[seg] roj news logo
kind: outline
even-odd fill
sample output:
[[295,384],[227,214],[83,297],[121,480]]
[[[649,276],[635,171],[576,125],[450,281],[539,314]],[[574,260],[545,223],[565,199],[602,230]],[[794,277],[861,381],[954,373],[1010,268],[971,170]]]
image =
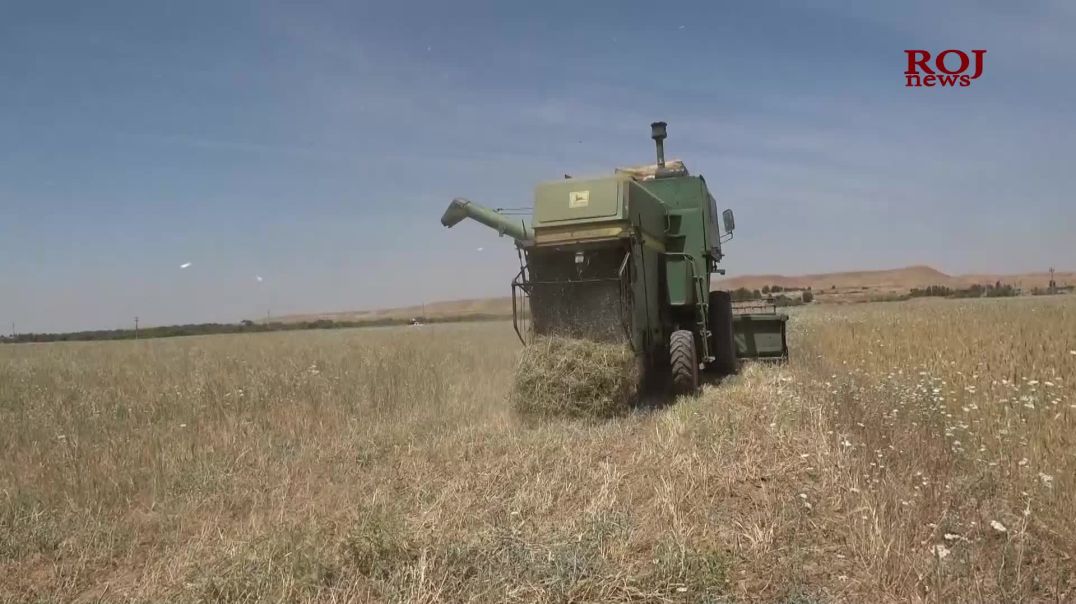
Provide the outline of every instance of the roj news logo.
[[949,87],[967,87],[983,74],[983,60],[987,50],[971,50],[970,55],[962,50],[950,49],[938,53],[933,58],[928,50],[905,50],[907,61],[907,68],[905,72],[906,87],[932,87],[936,86]]

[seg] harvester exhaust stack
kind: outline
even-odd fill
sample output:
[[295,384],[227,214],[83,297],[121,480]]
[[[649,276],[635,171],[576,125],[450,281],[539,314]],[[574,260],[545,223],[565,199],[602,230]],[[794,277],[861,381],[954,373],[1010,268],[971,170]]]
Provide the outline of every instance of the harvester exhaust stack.
[[652,134],[652,138],[655,142],[656,146],[657,160],[657,167],[660,171],[665,168],[665,162],[663,141],[667,137],[666,122],[659,121],[651,123]]

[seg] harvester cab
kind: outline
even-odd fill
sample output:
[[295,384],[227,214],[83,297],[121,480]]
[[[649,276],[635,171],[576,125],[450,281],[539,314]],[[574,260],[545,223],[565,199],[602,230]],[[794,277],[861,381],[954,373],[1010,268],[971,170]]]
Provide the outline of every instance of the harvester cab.
[[726,375],[738,371],[739,361],[750,358],[787,359],[786,316],[772,311],[735,312],[728,291],[711,291],[711,274],[725,274],[718,266],[724,256],[721,245],[731,239],[736,223],[731,209],[720,213],[703,177],[690,174],[682,161],[664,159],[665,122],[650,125],[657,150],[656,164],[616,169],[612,175],[587,179],[566,178],[536,185],[531,224],[461,198],[451,201],[440,222],[448,228],[468,217],[513,238],[520,250],[521,268],[511,284],[515,330],[525,345],[534,336],[554,335],[608,342],[624,342],[632,347],[650,383],[668,383],[676,393],[694,393],[698,387],[700,370]]

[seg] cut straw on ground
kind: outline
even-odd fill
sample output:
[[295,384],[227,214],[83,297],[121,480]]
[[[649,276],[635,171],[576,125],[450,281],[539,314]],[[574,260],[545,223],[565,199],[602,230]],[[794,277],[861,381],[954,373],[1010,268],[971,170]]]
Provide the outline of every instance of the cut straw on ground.
[[522,415],[536,417],[602,418],[623,415],[629,411],[637,396],[638,375],[633,351],[626,344],[613,344],[561,337],[540,337],[522,351],[517,370],[512,394],[513,406]]

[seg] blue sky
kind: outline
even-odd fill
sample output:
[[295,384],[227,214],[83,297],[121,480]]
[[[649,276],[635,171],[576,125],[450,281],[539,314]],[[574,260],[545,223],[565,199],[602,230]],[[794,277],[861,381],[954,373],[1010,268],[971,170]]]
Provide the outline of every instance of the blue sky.
[[[650,162],[649,121],[669,121],[668,153],[706,177],[720,205],[735,208],[738,228],[724,265],[730,274],[815,272],[930,264],[948,272],[1012,272],[1076,267],[1076,35],[1076,5],[1069,2],[729,2],[326,2],[39,2],[0,4],[0,325],[15,322],[19,331],[125,327],[139,314],[144,324],[236,320],[273,314],[357,309],[503,294],[518,265],[511,242],[474,223],[443,230],[437,220],[450,197],[463,196],[495,206],[528,206],[534,183],[563,175],[606,174],[613,166]],[[905,49],[987,48],[984,75],[966,89],[904,88]]]

